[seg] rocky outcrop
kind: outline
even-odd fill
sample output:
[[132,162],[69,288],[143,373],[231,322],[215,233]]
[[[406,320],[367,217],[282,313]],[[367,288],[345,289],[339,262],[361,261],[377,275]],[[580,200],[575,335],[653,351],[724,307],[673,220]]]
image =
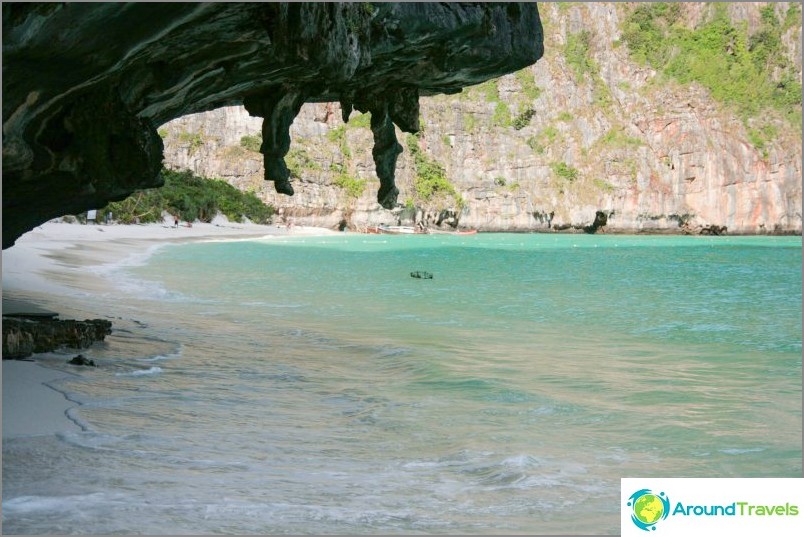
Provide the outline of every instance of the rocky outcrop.
[[[664,82],[656,72],[631,60],[620,34],[629,5],[606,3],[540,5],[549,54],[534,65],[454,94],[420,98],[422,130],[413,138],[396,128],[396,137],[404,148],[397,158],[396,184],[400,192],[397,208],[388,211],[376,202],[376,165],[370,148],[375,139],[371,119],[336,102],[304,104],[290,128],[291,150],[287,158],[297,194],[289,199],[264,186],[261,156],[240,142],[243,136],[258,136],[261,122],[234,106],[180,118],[163,125],[166,165],[224,179],[245,190],[254,190],[284,216],[302,224],[336,227],[344,220],[352,230],[383,224],[424,224],[445,229],[460,227],[492,231],[643,232],[704,233],[802,233],[801,134],[791,125],[777,122],[778,134],[763,147],[756,146],[737,110],[721,105],[701,85]],[[427,200],[416,190],[417,166],[409,142],[443,171],[457,193],[437,192]],[[587,61],[597,70],[578,76],[565,52],[568,41],[579,35],[586,35]],[[750,30],[759,28],[761,4],[731,4],[727,8],[735,23],[745,22]],[[793,58],[801,55],[801,25],[784,32],[782,42]],[[707,4],[684,4],[684,24],[693,27],[707,16]],[[774,3],[781,17],[792,3]],[[800,57],[795,64],[800,76]]]
[[28,357],[35,353],[51,352],[62,347],[81,349],[88,348],[95,342],[104,340],[106,335],[111,334],[112,323],[108,320],[98,319],[81,321],[73,320],[63,320],[44,318],[30,318],[3,316],[3,359],[16,359]]
[[418,97],[458,91],[462,88],[533,64],[543,53],[541,24],[535,3],[3,3],[3,248],[10,246],[21,233],[50,218],[105,205],[108,201],[122,199],[138,188],[159,186],[163,146],[156,127],[171,119],[242,102],[251,113],[265,119],[261,128],[264,178],[275,183],[277,190],[290,195],[289,171],[284,158],[290,146],[287,130],[302,103],[336,101],[346,110],[372,111],[375,142],[374,160],[380,175],[379,201],[385,208],[395,205],[394,165],[399,149],[393,124],[408,133],[418,130]]

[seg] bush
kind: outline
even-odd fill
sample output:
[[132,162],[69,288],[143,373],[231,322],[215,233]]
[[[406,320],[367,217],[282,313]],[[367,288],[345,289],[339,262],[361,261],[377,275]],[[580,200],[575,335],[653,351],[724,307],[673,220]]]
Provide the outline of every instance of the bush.
[[596,74],[598,69],[596,65],[590,57],[590,48],[591,38],[588,29],[577,33],[568,35],[564,51],[566,60],[578,80],[581,81],[586,73]]
[[334,184],[345,190],[348,196],[356,199],[363,195],[366,185],[366,180],[356,178],[346,173],[341,173],[335,179]]
[[501,101],[497,101],[494,113],[492,117],[492,124],[497,126],[506,127],[511,125],[511,120],[510,111],[508,106],[505,102]]
[[256,152],[260,152],[260,148],[263,141],[262,134],[261,132],[254,135],[244,135],[240,140],[240,146],[244,148],[249,151]]
[[416,136],[409,134],[407,137],[407,146],[414,160],[414,165],[416,172],[414,179],[414,188],[419,198],[424,201],[430,201],[436,194],[441,193],[451,195],[460,207],[463,201],[453,186],[447,178],[445,169],[437,162],[428,158],[421,150],[418,145],[418,140]]
[[351,157],[351,152],[346,137],[346,125],[341,125],[327,132],[327,139],[331,142],[338,143],[342,154],[346,160]]
[[128,224],[137,222],[150,223],[161,221],[164,210],[177,215],[183,220],[210,222],[219,211],[232,221],[241,221],[244,216],[257,223],[269,223],[274,209],[266,205],[252,193],[245,193],[221,180],[198,177],[187,171],[181,172],[163,169],[162,176],[165,182],[164,187],[137,191],[123,201],[110,203],[100,211],[101,215],[112,213],[116,221]]
[[521,113],[512,121],[512,125],[515,130],[520,130],[529,124],[532,118],[536,112],[533,108],[528,108]]
[[371,122],[371,112],[362,113],[350,119],[347,125],[351,127],[361,127],[370,128]]
[[520,84],[523,94],[532,100],[538,99],[542,91],[535,83],[533,73],[529,66],[514,73],[515,77]]
[[561,178],[566,180],[570,182],[574,182],[579,176],[579,171],[575,168],[568,165],[562,162],[559,162],[551,164],[551,168],[553,172]]
[[203,133],[200,132],[196,133],[192,133],[185,131],[181,131],[178,136],[178,140],[180,143],[184,143],[188,144],[188,154],[192,155],[197,149],[204,145],[205,139]]
[[[648,64],[661,73],[683,84],[697,82],[708,89],[714,99],[737,110],[746,122],[749,117],[757,117],[764,109],[776,109],[792,124],[800,128],[801,108],[801,87],[795,67],[784,55],[781,39],[783,29],[801,23],[801,13],[797,6],[787,12],[784,21],[779,21],[771,4],[760,10],[762,26],[750,37],[744,24],[737,28],[729,21],[724,4],[714,4],[714,17],[693,30],[677,24],[680,7],[669,2],[638,5],[626,18],[623,37],[632,58],[641,63]],[[768,74],[775,71],[781,73],[775,80]]]
[[601,143],[614,148],[636,147],[644,144],[639,138],[629,136],[619,129],[613,128],[600,138]]
[[320,164],[311,158],[303,148],[291,148],[285,156],[285,161],[290,174],[294,177],[301,178],[303,170],[320,170],[321,168]]

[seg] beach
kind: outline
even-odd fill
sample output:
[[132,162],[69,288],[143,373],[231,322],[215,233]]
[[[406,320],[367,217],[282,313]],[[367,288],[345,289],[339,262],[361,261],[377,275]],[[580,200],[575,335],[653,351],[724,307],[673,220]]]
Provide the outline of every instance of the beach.
[[[338,233],[324,228],[297,226],[289,229],[285,226],[231,223],[224,219],[206,223],[183,224],[177,228],[168,223],[133,225],[86,225],[53,221],[42,224],[21,237],[15,245],[2,253],[2,271],[4,314],[8,308],[53,311],[62,319],[113,318],[112,312],[97,308],[93,295],[115,293],[114,284],[103,277],[110,268],[132,259],[143,259],[165,244],[294,236],[318,236]],[[81,430],[68,416],[68,410],[76,405],[48,384],[70,376],[67,372],[52,369],[46,365],[62,360],[62,356],[50,353],[46,355],[35,355],[25,360],[4,360],[2,366],[3,394],[3,439],[23,436],[52,435],[62,431]]]
[[[657,475],[700,477],[796,477],[801,475],[801,245],[795,237],[701,237],[532,234],[421,235],[391,236],[243,225],[90,226],[48,223],[34,230],[4,254],[4,290],[10,298],[77,320],[99,318],[113,322],[112,334],[86,350],[66,349],[3,364],[3,532],[11,534],[279,534],[358,534],[617,533],[619,526],[619,484],[622,476]],[[79,351],[98,367],[67,365]],[[416,270],[434,275],[432,279],[410,277]]]

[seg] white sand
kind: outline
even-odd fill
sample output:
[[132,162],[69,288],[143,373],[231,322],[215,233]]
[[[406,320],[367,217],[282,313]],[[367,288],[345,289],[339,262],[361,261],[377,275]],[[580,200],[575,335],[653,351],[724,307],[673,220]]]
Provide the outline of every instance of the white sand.
[[117,263],[131,256],[142,255],[155,247],[169,243],[216,240],[230,240],[260,237],[337,234],[338,232],[322,228],[308,227],[293,227],[291,231],[283,227],[252,224],[220,223],[196,223],[191,227],[182,226],[177,228],[167,224],[127,225],[86,225],[49,222],[38,227],[19,238],[14,246],[2,252],[2,277],[4,293],[26,291],[63,294],[70,294],[70,287],[85,287],[79,282],[73,286],[74,275],[80,279],[92,275],[85,267],[98,267]]
[[[99,276],[104,266],[116,264],[132,256],[142,256],[164,244],[196,241],[227,240],[302,235],[329,235],[337,232],[322,228],[296,227],[289,230],[284,227],[229,223],[196,224],[175,228],[168,224],[130,225],[88,225],[48,222],[20,237],[14,246],[2,252],[3,297],[30,303],[58,313],[61,319],[99,317],[105,313],[92,311],[92,293],[107,292],[112,285]],[[2,433],[4,438],[19,436],[51,434],[67,430],[78,430],[77,426],[65,416],[65,410],[76,405],[43,383],[65,377],[69,374],[38,366],[35,362],[6,361],[2,368]]]

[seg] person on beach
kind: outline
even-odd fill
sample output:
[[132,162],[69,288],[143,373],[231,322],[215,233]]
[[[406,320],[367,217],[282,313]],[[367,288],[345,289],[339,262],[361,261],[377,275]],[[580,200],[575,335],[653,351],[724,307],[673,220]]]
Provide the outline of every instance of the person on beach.
[[174,227],[177,228],[179,227],[179,220],[180,222],[178,215],[174,215]]

